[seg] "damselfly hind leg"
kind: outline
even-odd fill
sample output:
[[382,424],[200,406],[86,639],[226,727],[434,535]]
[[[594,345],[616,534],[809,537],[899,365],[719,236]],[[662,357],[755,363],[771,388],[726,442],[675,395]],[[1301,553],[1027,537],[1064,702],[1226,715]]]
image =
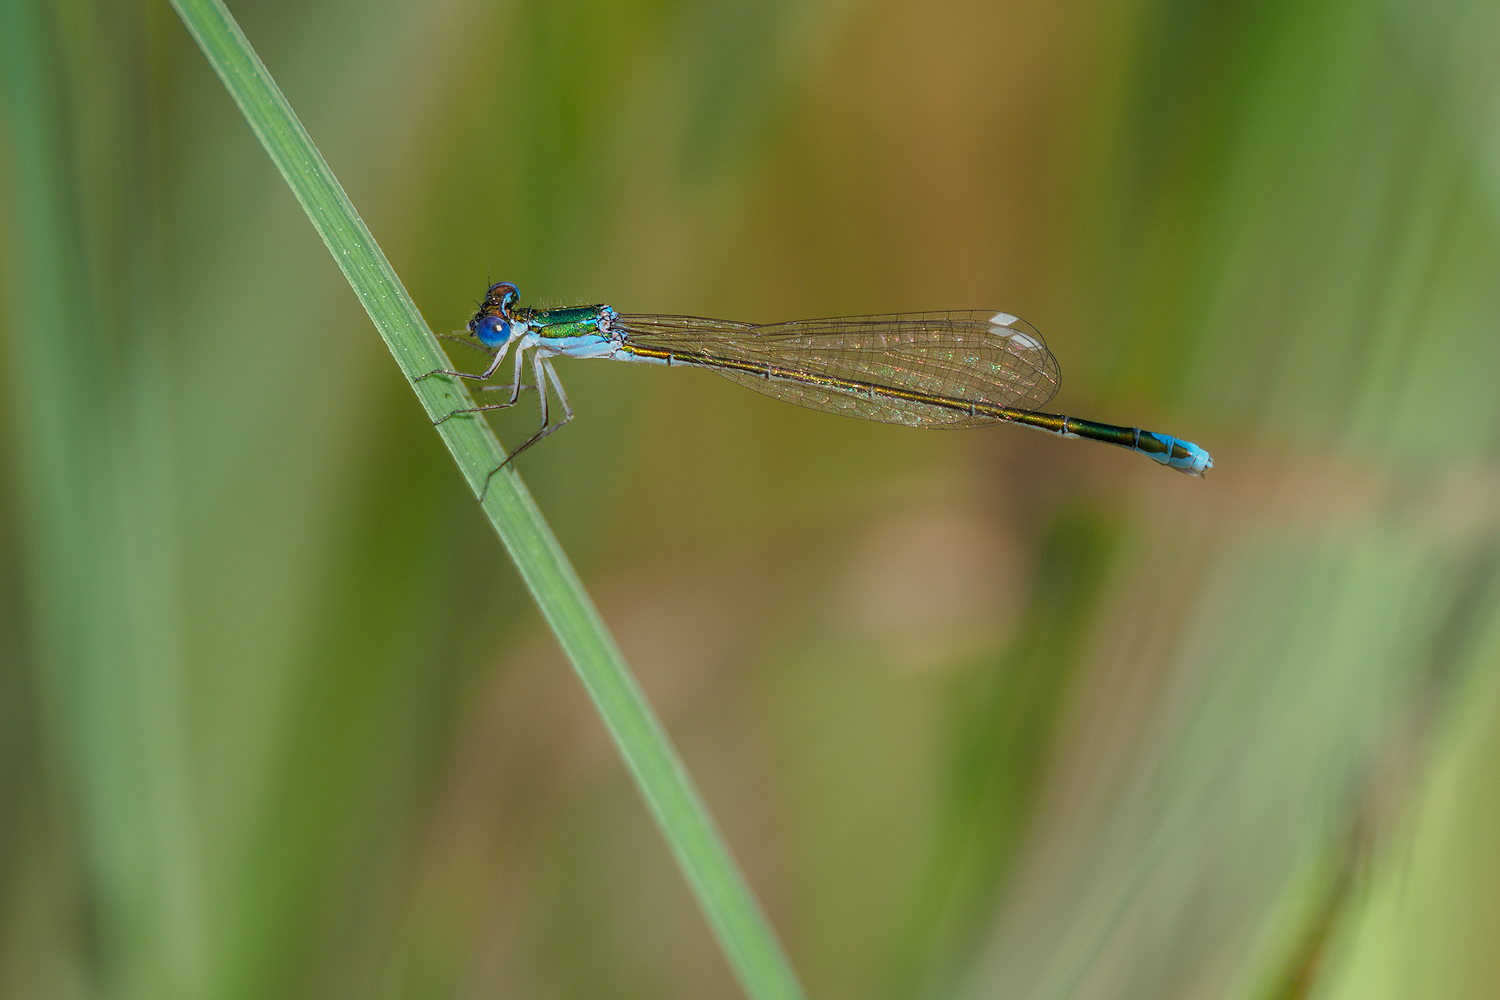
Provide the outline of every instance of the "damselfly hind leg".
[[[483,503],[493,477],[527,449],[571,421],[574,415],[559,379],[551,363],[539,354],[533,354],[534,374],[538,385],[541,411],[541,428],[513,451],[489,473],[479,499]],[[552,425],[548,426],[548,414],[547,385],[549,381],[556,393],[564,411],[564,418]]]

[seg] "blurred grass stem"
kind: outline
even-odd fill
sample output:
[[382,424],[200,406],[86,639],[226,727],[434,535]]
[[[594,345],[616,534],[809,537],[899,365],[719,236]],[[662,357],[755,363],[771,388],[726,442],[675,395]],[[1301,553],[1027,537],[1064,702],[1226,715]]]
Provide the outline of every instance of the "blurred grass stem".
[[[791,967],[661,725],[641,691],[598,612],[513,466],[507,466],[490,484],[482,506],[594,702],[668,840],[745,991],[756,1000],[789,1000],[803,995]],[[418,376],[449,364],[400,281],[268,72],[223,4],[209,0],[172,0],[175,7],[323,239],[431,418],[441,417],[457,406],[473,406],[465,387],[438,380],[414,381]],[[484,420],[450,420],[437,429],[477,496],[505,454]]]

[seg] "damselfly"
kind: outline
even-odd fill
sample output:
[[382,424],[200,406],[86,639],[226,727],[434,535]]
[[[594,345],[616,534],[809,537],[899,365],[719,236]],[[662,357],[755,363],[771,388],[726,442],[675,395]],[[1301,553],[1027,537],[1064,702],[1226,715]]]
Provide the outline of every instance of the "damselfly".
[[[684,316],[618,313],[607,305],[542,310],[518,307],[519,293],[513,284],[491,285],[467,329],[494,358],[483,373],[440,370],[425,374],[488,381],[514,350],[512,384],[481,389],[510,392],[507,402],[456,410],[440,419],[514,406],[522,390],[536,388],[540,398],[542,426],[489,475],[574,417],[552,363],[554,357],[598,358],[707,369],[767,395],[814,409],[888,423],[920,427],[960,427],[1010,422],[1069,437],[1100,441],[1141,452],[1161,464],[1197,477],[1213,465],[1208,451],[1174,436],[1038,411],[1059,389],[1060,368],[1035,328],[1008,312],[956,311],[878,315],[757,324]],[[549,424],[548,383],[565,412],[561,420]],[[535,385],[521,384],[528,350]]]

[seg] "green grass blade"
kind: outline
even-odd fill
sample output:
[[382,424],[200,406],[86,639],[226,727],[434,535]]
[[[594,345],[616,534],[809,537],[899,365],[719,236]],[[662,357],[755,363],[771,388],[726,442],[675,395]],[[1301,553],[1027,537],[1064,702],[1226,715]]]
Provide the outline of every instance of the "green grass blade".
[[[490,485],[483,507],[593,700],[673,850],[747,994],[758,1000],[798,998],[803,995],[789,964],[669,740],[572,567],[513,467],[507,467]],[[173,0],[174,6],[307,213],[431,417],[473,404],[465,388],[441,379],[413,381],[428,371],[449,366],[431,331],[293,111],[225,7],[214,0]],[[486,421],[456,418],[437,429],[477,496],[504,455]]]

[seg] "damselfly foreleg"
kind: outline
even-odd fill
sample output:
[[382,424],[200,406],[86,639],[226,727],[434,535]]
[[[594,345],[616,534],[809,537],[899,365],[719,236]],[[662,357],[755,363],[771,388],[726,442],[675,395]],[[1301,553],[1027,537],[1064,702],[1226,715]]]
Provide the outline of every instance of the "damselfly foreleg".
[[[434,370],[417,377],[414,381],[419,382],[437,375],[442,375],[480,381],[487,381],[501,365],[506,355],[506,349],[502,347],[495,354],[492,362],[486,370],[480,374],[449,370]],[[518,358],[521,352],[517,351]]]
[[489,356],[493,357],[497,349],[489,347],[475,340],[470,336],[458,333],[436,334],[440,338],[460,343],[470,349],[484,353]]
[[[482,391],[511,390],[511,398],[505,403],[488,405],[454,410],[434,422],[434,427],[457,415],[509,408],[517,403],[522,389],[533,388],[521,384],[521,370],[523,363],[524,349],[516,350],[512,384],[504,386],[488,386],[480,387]],[[491,367],[490,373],[498,366],[499,358]],[[545,383],[539,383],[544,390]]]

